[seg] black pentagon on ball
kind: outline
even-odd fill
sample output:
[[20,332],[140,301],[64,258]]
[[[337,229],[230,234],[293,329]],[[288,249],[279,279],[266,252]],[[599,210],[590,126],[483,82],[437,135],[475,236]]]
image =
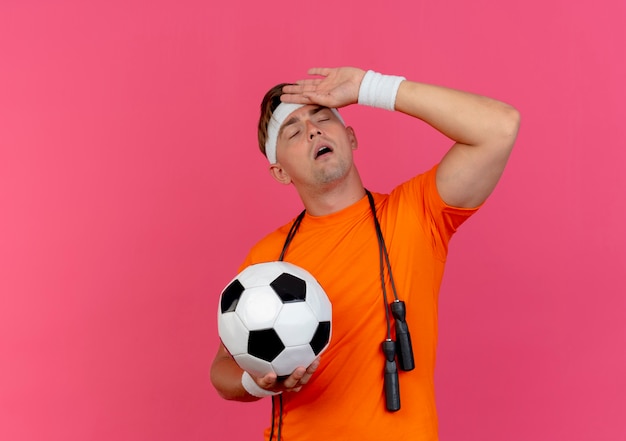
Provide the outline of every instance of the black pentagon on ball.
[[312,348],[315,355],[318,355],[324,348],[328,343],[330,339],[331,324],[330,321],[325,321],[319,323],[317,328],[313,336],[310,344]]
[[283,273],[270,283],[270,285],[281,299],[283,303],[288,303],[292,302],[305,301],[306,297],[306,282],[298,277],[288,273]]
[[271,362],[284,350],[285,346],[274,329],[268,329],[264,330],[250,331],[248,342],[248,353],[251,355],[266,361]]
[[234,312],[240,298],[245,289],[241,283],[237,278],[227,286],[222,293],[221,302],[221,313]]

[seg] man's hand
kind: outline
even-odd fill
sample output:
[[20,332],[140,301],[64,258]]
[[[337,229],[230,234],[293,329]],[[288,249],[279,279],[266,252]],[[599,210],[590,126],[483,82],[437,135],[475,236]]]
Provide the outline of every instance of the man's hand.
[[322,78],[305,79],[297,81],[295,85],[284,86],[281,101],[288,103],[305,104],[317,104],[328,107],[337,108],[357,103],[358,99],[360,85],[366,71],[353,67],[343,67],[339,68],[310,68],[307,74],[321,76]]
[[255,377],[251,375],[259,387],[276,392],[297,392],[301,390],[303,385],[307,384],[313,374],[319,365],[320,360],[318,356],[307,368],[301,367],[296,368],[290,376],[283,380],[278,380],[274,373],[268,374],[263,377]]

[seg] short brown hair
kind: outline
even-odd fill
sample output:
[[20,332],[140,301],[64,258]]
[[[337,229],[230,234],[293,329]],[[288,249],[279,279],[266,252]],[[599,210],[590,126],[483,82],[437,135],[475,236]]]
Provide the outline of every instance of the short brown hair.
[[282,83],[273,87],[265,94],[260,107],[260,115],[258,125],[258,141],[260,150],[264,156],[266,155],[265,146],[267,139],[267,128],[272,115],[281,102],[279,97],[283,94],[282,90],[284,86],[290,83]]

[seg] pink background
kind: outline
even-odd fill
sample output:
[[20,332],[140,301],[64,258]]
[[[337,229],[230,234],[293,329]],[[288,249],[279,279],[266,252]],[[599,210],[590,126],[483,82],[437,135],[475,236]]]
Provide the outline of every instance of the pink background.
[[[626,224],[625,33],[626,4],[623,0],[591,1],[534,0],[516,3],[496,0],[429,2],[406,0],[368,6],[363,1],[274,2],[116,1],[112,2],[5,0],[0,3],[0,440],[256,440],[269,418],[269,402],[245,404],[222,401],[210,385],[208,372],[217,343],[215,314],[218,296],[255,240],[297,213],[302,208],[293,189],[274,183],[256,146],[256,118],[262,93],[277,82],[297,80],[312,66],[354,65],[490,95],[515,105],[524,116],[518,143],[499,187],[482,211],[465,225],[453,242],[440,306],[440,345],[437,378],[442,440],[626,440]],[[451,143],[416,120],[378,110],[351,108],[343,112],[361,140],[357,160],[368,188],[381,192],[434,164]]]

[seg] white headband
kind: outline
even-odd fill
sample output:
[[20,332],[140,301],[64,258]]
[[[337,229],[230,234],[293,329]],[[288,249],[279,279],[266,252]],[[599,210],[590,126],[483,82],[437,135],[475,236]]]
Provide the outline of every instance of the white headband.
[[[265,146],[265,150],[266,156],[270,163],[273,164],[277,162],[276,151],[278,135],[280,128],[289,115],[296,110],[304,106],[303,104],[281,103],[277,107],[272,114],[267,127],[267,138]],[[345,124],[337,109],[331,107],[331,110],[343,124]]]

